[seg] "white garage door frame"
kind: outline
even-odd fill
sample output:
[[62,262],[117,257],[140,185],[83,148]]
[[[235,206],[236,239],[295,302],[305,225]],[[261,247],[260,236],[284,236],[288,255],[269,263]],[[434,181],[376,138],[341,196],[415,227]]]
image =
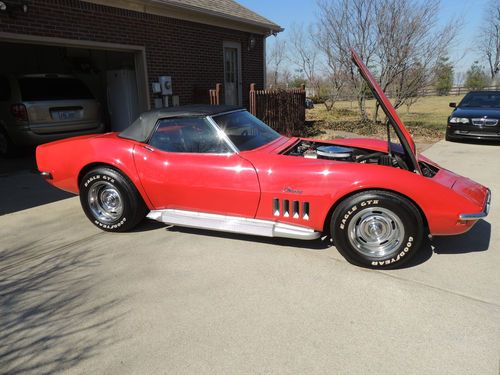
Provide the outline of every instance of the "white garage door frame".
[[0,42],[31,44],[52,46],[90,49],[134,53],[135,68],[138,92],[140,110],[145,111],[150,109],[150,104],[146,58],[145,50],[144,46],[129,45],[82,40],[40,36],[36,36],[24,34],[10,33],[0,32]]

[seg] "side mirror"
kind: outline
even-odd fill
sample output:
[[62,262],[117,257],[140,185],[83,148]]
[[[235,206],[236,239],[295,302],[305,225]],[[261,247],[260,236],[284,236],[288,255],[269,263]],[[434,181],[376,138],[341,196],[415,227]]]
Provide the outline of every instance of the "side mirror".
[[449,107],[453,108],[457,108],[455,107],[457,106],[455,102],[450,102],[449,105]]

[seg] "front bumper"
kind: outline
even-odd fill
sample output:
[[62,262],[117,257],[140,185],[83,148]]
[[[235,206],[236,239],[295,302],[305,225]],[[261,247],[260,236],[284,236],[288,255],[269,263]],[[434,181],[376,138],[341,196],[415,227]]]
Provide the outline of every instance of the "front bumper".
[[477,213],[463,213],[459,215],[459,219],[463,221],[465,221],[478,220],[486,217],[489,213],[490,208],[491,204],[491,192],[488,188],[483,210],[481,212]]
[[448,124],[446,131],[446,137],[451,140],[458,139],[456,140],[463,139],[488,140],[500,140],[500,128],[497,126],[492,127],[484,126],[462,125],[452,124]]

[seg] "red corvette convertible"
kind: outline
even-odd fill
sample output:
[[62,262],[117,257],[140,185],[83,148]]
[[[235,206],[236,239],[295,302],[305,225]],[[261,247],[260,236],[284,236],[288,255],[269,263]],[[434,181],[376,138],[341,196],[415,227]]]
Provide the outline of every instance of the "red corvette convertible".
[[130,230],[146,217],[169,224],[230,232],[311,240],[329,234],[339,251],[352,263],[366,267],[385,268],[400,266],[417,251],[425,235],[448,235],[464,233],[489,212],[490,189],[443,168],[417,153],[412,138],[388,100],[368,70],[353,52],[353,59],[388,118],[388,140],[350,139],[327,141],[283,137],[243,109],[229,106],[187,106],[144,112],[125,132],[82,136],[51,143],[37,147],[37,165],[43,176],[56,187],[79,194],[83,210],[93,224],[104,230],[116,232]]

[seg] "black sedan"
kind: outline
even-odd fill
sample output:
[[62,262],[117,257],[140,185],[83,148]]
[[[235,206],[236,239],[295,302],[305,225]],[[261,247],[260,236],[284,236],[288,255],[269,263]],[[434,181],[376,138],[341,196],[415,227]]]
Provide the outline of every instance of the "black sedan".
[[467,94],[457,106],[456,103],[450,103],[450,107],[455,108],[448,119],[446,134],[446,140],[451,141],[470,139],[483,140],[500,140],[500,128],[499,124],[500,116],[500,91],[472,91]]

